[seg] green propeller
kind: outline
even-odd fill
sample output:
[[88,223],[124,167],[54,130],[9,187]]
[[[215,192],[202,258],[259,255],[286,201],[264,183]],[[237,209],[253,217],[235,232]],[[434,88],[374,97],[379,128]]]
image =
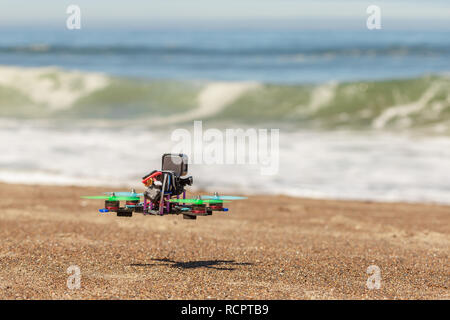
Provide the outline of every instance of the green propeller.
[[138,197],[143,196],[143,193],[129,192],[105,192],[106,195],[110,195],[114,194],[115,196],[124,197]]
[[214,203],[212,204],[218,203],[222,203],[227,202],[229,201],[216,200],[212,199],[208,200],[200,199],[170,199],[169,202],[182,203],[197,204],[199,205],[207,203]]
[[89,199],[101,199],[111,201],[137,201],[141,199],[139,197],[135,197],[117,196],[83,196],[80,198]]

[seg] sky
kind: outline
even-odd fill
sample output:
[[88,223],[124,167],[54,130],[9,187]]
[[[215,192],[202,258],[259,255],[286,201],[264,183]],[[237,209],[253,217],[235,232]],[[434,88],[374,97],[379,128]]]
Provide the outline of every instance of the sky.
[[33,26],[64,26],[67,17],[66,8],[72,4],[78,5],[81,10],[83,27],[102,27],[109,28],[126,26],[144,28],[153,28],[171,26],[198,26],[225,27],[236,26],[275,27],[279,26],[303,28],[353,28],[365,23],[368,16],[365,9],[370,5],[379,5],[385,27],[398,29],[425,28],[450,30],[450,0],[386,0],[376,1],[354,0],[237,0],[128,0],[73,0],[69,1],[59,0],[0,0],[0,26],[26,27]]

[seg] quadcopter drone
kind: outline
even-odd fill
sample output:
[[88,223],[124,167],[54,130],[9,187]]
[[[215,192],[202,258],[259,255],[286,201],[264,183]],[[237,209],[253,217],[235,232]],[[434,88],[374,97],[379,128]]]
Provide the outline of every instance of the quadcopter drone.
[[[105,204],[104,208],[98,209],[100,213],[116,212],[119,217],[132,217],[133,212],[140,213],[146,215],[157,215],[161,216],[171,214],[182,214],[184,219],[195,219],[199,216],[211,216],[213,211],[227,212],[228,208],[224,208],[223,204],[232,200],[246,199],[245,197],[229,196],[219,196],[217,192],[212,196],[199,196],[193,199],[187,199],[185,187],[192,185],[193,181],[192,176],[187,176],[188,166],[188,159],[186,155],[182,154],[164,154],[162,157],[162,169],[153,171],[143,177],[142,182],[147,189],[142,193],[138,193],[133,189],[129,192],[106,192],[104,196],[84,196],[81,198],[90,199],[101,199],[105,200]],[[122,207],[120,201],[126,201]]]

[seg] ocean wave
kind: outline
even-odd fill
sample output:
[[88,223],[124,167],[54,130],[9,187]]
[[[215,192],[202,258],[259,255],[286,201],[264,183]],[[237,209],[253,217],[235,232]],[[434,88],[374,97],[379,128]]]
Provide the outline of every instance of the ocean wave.
[[247,48],[230,46],[222,47],[218,46],[212,47],[205,46],[201,47],[174,45],[158,45],[154,46],[142,45],[87,45],[83,46],[67,45],[53,45],[36,43],[27,45],[7,45],[0,46],[0,54],[27,54],[32,55],[51,54],[86,55],[106,55],[110,54],[119,55],[167,55],[216,56],[268,56],[273,57],[277,56],[286,57],[323,57],[344,56],[348,57],[371,56],[402,56],[411,55],[415,56],[444,55],[450,55],[450,46],[432,44],[370,46],[370,45],[359,46],[331,47],[312,47],[296,45],[286,46],[266,47],[260,46]]
[[106,121],[141,120],[150,121],[156,126],[196,120],[212,120],[218,122],[258,123],[275,122],[288,126],[307,128],[338,129],[371,129],[375,130],[392,129],[431,128],[437,132],[448,133],[450,120],[450,78],[446,75],[429,75],[407,79],[373,81],[333,82],[321,84],[284,85],[252,82],[158,81],[111,76],[106,74],[64,70],[55,67],[35,68],[12,67],[2,66],[0,70],[0,117],[24,119],[94,119]]

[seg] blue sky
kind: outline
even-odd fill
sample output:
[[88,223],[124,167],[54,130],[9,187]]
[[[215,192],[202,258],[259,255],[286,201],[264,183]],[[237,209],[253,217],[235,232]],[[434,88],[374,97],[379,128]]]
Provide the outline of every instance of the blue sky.
[[414,0],[389,0],[375,1],[353,0],[309,0],[171,0],[128,0],[124,1],[110,0],[74,0],[70,1],[52,0],[31,1],[27,0],[1,0],[0,5],[0,26],[64,26],[67,15],[65,11],[68,5],[73,4],[79,5],[81,9],[83,27],[121,27],[125,26],[149,28],[169,26],[237,26],[241,25],[268,26],[287,26],[303,28],[334,28],[357,27],[367,19],[366,7],[373,4],[380,6],[382,11],[383,27],[399,29],[443,28],[450,29],[450,0],[432,0],[428,1]]

